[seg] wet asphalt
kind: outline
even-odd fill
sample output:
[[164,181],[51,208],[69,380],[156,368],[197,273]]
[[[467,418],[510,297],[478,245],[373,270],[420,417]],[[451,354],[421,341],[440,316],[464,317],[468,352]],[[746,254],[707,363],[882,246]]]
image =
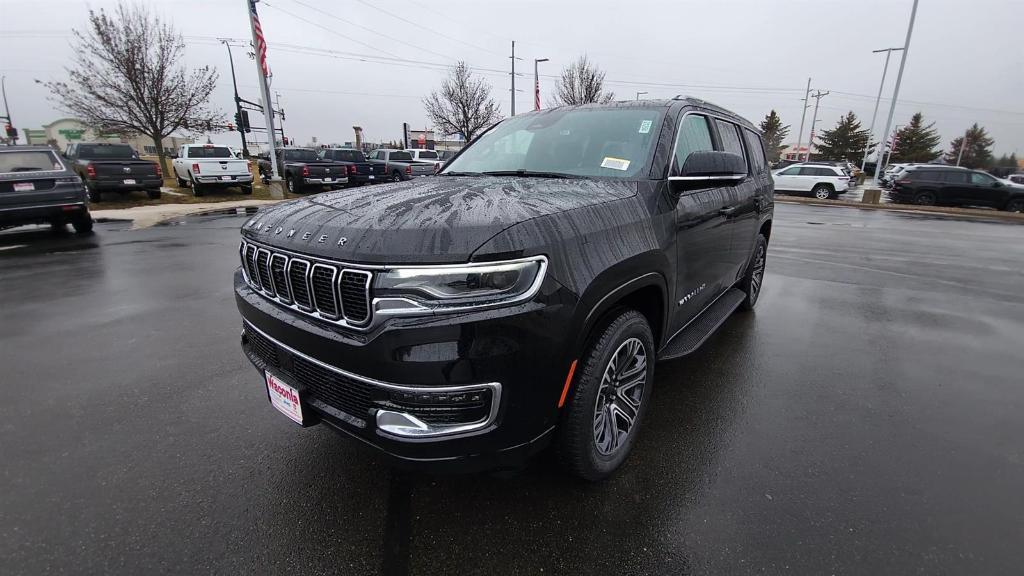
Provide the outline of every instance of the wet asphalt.
[[435,476],[391,472],[380,460],[323,426],[300,430],[268,406],[259,376],[238,350],[239,320],[230,291],[241,217],[202,217],[137,232],[109,222],[88,239],[31,229],[0,232],[0,450],[0,574],[684,574],[688,573],[905,574],[1020,574],[1024,525],[1024,225],[904,214],[779,204],[770,248],[765,290],[755,313],[735,315],[695,356],[658,366],[654,395],[635,452],[618,474],[602,484],[581,484],[562,475],[546,455],[518,474]]

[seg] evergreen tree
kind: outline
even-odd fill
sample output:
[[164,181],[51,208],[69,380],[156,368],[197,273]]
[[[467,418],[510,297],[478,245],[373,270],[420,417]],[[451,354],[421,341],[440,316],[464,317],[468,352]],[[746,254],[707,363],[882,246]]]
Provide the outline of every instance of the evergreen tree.
[[838,121],[835,129],[822,131],[820,138],[815,144],[819,158],[829,160],[844,160],[858,163],[864,155],[865,151],[869,146],[870,135],[868,130],[862,129],[861,124],[854,113],[851,111]]
[[774,162],[780,159],[783,142],[790,130],[790,125],[782,125],[780,117],[773,108],[760,124],[759,127],[762,132],[767,155],[769,162]]
[[910,123],[900,129],[897,133],[897,142],[891,156],[890,162],[902,163],[907,162],[930,162],[942,155],[940,145],[941,137],[934,128],[934,122],[924,126],[922,113],[918,112],[913,115]]
[[950,143],[950,147],[945,157],[946,163],[956,164],[965,136],[966,142],[959,165],[970,168],[983,168],[989,166],[992,161],[992,147],[995,141],[988,136],[984,128],[975,123],[964,136],[957,137]]

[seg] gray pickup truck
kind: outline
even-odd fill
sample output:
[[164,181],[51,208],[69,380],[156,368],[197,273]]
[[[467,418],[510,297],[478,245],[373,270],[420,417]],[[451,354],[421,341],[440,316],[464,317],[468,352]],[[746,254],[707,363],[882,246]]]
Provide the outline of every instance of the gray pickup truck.
[[434,163],[415,161],[409,152],[403,150],[377,149],[372,152],[368,159],[370,163],[384,166],[384,171],[387,179],[394,182],[409,180],[416,177],[433,175],[437,168]]
[[93,221],[89,212],[87,192],[80,177],[75,174],[49,146],[2,146],[0,150],[0,229],[29,224],[51,224],[55,230],[63,229],[70,222],[78,233],[90,233],[93,227]]
[[70,168],[82,179],[92,202],[101,202],[104,193],[115,192],[124,195],[133,191],[145,191],[149,199],[160,199],[163,180],[162,170],[156,162],[140,159],[136,151],[128,144],[95,142],[70,144],[64,154]]

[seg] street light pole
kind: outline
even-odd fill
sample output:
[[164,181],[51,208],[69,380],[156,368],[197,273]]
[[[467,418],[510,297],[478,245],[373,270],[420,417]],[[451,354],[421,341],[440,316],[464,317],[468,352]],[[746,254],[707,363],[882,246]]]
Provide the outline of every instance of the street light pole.
[[286,142],[285,141],[284,126],[284,114],[280,104],[280,93],[277,91],[275,91],[277,111],[281,115],[280,126],[280,130],[282,138],[282,143]]
[[962,139],[961,145],[958,154],[956,165],[958,168],[961,164],[962,157],[967,143],[968,135],[970,131],[968,129]]
[[897,135],[899,130],[902,126],[900,125],[896,125],[893,130],[891,140],[891,144],[889,145],[889,149],[886,155],[884,165],[888,165],[888,164],[891,159],[891,155],[898,143]]
[[240,101],[238,91],[232,52],[231,53],[230,45],[227,39],[219,39],[225,46],[228,52],[234,92],[234,98],[236,109],[236,126],[240,135],[242,144],[243,157],[248,158],[249,156],[244,127],[242,120]]
[[[535,67],[535,87],[534,110],[541,110],[541,105],[540,92],[539,79],[538,64],[541,62],[546,62],[550,60],[547,58],[543,58],[539,59],[534,59]],[[514,92],[513,95],[514,98]]]
[[[870,143],[870,138],[873,137],[875,124],[876,119],[884,84],[892,51],[902,51],[904,48],[888,48],[880,50],[874,50],[873,53],[886,52],[886,57],[879,89],[869,130],[869,145]],[[865,170],[867,160],[870,146],[866,146],[862,162],[861,171]]]
[[511,43],[511,54],[510,58],[512,63],[511,66],[511,116],[515,116],[516,93],[515,84],[515,79],[516,75],[515,68],[515,64],[516,60],[522,60],[522,58],[517,58],[515,55],[515,43],[514,39]]
[[[883,133],[888,135],[892,122],[897,101],[910,43],[918,5],[918,0],[914,0],[911,13],[904,45],[899,69],[887,121]],[[876,164],[875,179],[877,181],[881,173],[882,163]]]
[[268,149],[272,180],[279,182],[280,178],[277,166],[275,146],[274,111],[266,75],[264,71],[266,43],[262,33],[262,28],[257,24],[258,18],[256,7],[257,0],[247,0],[249,11],[250,26],[252,34],[252,44],[256,53],[255,62],[256,67],[268,138]]
[[[13,121],[11,118],[6,94],[5,81],[7,76],[2,76],[0,79],[0,91],[2,91],[3,101],[4,99],[5,114],[4,118],[9,125],[13,126]],[[18,140],[17,131],[15,130],[12,136],[10,136],[12,143],[16,145]]]
[[806,111],[809,106],[809,99],[811,79],[809,76],[804,99],[801,101],[804,103],[802,112],[800,128],[798,132],[798,139],[796,147],[796,160],[800,162],[800,149],[802,142],[802,137],[805,121]]
[[636,100],[639,101],[641,95],[646,95],[649,93],[646,91],[640,91],[636,92]]

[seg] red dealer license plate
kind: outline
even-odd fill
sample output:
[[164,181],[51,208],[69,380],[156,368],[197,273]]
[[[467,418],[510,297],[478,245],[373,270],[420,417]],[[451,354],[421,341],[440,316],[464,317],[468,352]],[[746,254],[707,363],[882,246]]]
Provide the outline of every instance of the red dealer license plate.
[[272,405],[286,416],[297,423],[302,424],[303,420],[302,408],[298,390],[287,384],[268,371],[265,374],[268,392]]

